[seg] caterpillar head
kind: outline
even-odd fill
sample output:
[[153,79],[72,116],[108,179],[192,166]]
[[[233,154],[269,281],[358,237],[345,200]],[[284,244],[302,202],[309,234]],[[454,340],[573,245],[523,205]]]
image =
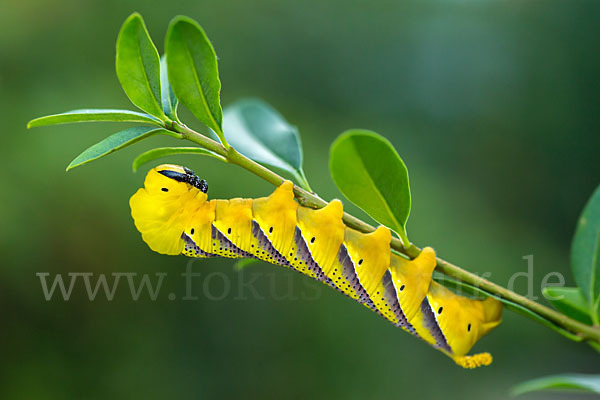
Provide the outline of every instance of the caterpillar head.
[[138,230],[142,233],[142,237],[152,250],[162,254],[168,254],[173,255],[180,254],[184,244],[180,236],[192,214],[191,210],[196,209],[207,201],[208,186],[206,181],[199,179],[194,172],[183,166],[164,164],[149,171],[144,182],[144,188],[140,188],[130,199],[130,205],[133,219]]
[[[163,164],[151,170],[148,174],[145,181],[145,186],[147,190],[154,190],[160,188],[162,192],[167,193],[172,190],[175,194],[182,194],[196,189],[205,194],[208,192],[208,185],[206,181],[196,176],[194,172],[186,167],[182,166],[167,164]],[[164,179],[164,177],[169,179]]]
[[452,351],[452,356],[458,364],[468,368],[472,368],[481,365],[488,365],[491,361],[491,356],[487,353],[470,356],[465,356],[476,342],[494,328],[500,324],[501,320],[502,307],[499,301],[490,297],[483,300],[476,300],[458,295],[432,280],[427,297],[439,325]]

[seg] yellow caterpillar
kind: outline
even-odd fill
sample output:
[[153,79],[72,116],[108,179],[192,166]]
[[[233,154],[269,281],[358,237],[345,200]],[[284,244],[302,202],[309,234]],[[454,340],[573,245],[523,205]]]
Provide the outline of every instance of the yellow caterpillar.
[[161,165],[151,170],[145,180],[145,188],[140,188],[129,200],[134,221],[144,240],[152,250],[162,254],[175,255],[183,254],[190,257],[253,257],[296,270],[328,285],[366,306],[399,327],[424,340],[450,357],[465,369],[491,364],[492,356],[488,353],[466,356],[476,341],[500,324],[502,307],[496,299],[474,300],[457,295],[432,280],[432,274],[436,263],[434,250],[426,247],[417,258],[411,261],[391,252],[390,246],[391,236],[390,230],[381,226],[371,233],[365,234],[347,227],[342,222],[343,205],[339,200],[333,200],[324,208],[316,210],[300,206],[294,199],[293,184],[286,180],[269,197],[254,199],[207,200],[208,185],[189,169],[174,165]]

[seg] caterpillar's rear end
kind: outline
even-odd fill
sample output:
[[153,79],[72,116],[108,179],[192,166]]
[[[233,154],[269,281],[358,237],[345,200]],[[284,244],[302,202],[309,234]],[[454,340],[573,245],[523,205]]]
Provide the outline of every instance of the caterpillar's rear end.
[[488,353],[466,355],[476,342],[500,323],[502,308],[496,299],[475,300],[458,295],[431,280],[436,263],[434,250],[426,247],[417,258],[410,261],[392,252],[390,248],[391,234],[388,228],[381,227],[369,234],[359,232],[345,226],[342,221],[343,207],[340,201],[334,200],[322,209],[316,210],[300,206],[294,199],[293,184],[286,180],[269,197],[253,199],[208,200],[206,183],[197,178],[188,168],[172,165],[162,165],[151,170],[146,177],[145,186],[132,196],[130,203],[136,226],[151,249],[163,254],[183,254],[190,257],[253,257],[298,271],[330,286],[371,309],[399,327],[424,340],[454,359],[456,363],[468,369],[491,363],[492,359]]

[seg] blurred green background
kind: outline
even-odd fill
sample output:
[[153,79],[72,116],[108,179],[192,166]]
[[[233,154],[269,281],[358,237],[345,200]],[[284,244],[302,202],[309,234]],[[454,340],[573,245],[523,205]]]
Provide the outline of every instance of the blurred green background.
[[[153,254],[142,241],[129,216],[128,198],[141,185],[148,166],[134,175],[129,164],[140,152],[160,145],[180,145],[170,138],[154,138],[65,174],[64,168],[80,151],[123,126],[115,124],[82,124],[25,130],[26,121],[35,117],[82,107],[131,108],[114,73],[114,45],[120,25],[133,10],[141,12],[160,50],[170,18],[183,13],[201,22],[220,57],[223,105],[245,96],[263,97],[301,130],[305,155],[305,170],[314,189],[325,198],[340,197],[327,172],[328,145],[347,128],[369,128],[391,139],[409,167],[414,204],[407,232],[417,245],[432,245],[442,257],[479,273],[491,272],[493,280],[505,286],[513,273],[527,270],[523,256],[534,255],[533,295],[540,296],[541,281],[548,272],[561,272],[571,286],[568,251],[577,216],[600,179],[600,79],[599,4],[595,1],[307,1],[303,2],[174,0],[158,3],[142,1],[0,0],[0,106],[2,110],[3,166],[0,170],[0,244],[4,261],[0,270],[0,398],[362,398],[504,399],[510,387],[526,379],[559,372],[600,372],[599,355],[587,346],[571,342],[525,318],[506,311],[503,324],[474,348],[496,356],[491,367],[468,371],[348,299],[295,273],[260,263],[239,274],[228,260],[196,262],[193,271],[211,275],[210,294],[223,294],[223,276],[230,283],[230,293],[218,302],[203,295],[203,277],[193,280],[194,301],[183,301],[186,258]],[[90,302],[80,280],[69,301],[44,299],[37,273],[65,274],[70,272],[167,274],[156,302],[144,294],[134,302],[123,279],[112,302],[102,295]],[[168,160],[186,164],[210,183],[210,197],[263,196],[273,188],[241,169],[206,158],[188,156]],[[261,296],[236,301],[238,283],[247,281],[257,273],[253,286]],[[533,394],[524,398],[566,398],[562,395]],[[516,280],[519,293],[527,294],[525,278]],[[196,127],[187,112],[182,117]]]

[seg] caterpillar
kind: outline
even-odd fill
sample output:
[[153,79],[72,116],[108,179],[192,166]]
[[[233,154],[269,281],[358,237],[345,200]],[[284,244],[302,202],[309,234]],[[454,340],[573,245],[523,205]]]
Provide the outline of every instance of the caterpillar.
[[502,303],[491,297],[482,300],[472,299],[458,295],[431,279],[436,261],[434,249],[427,247],[412,261],[390,251],[391,231],[382,225],[370,233],[362,233],[348,227],[342,222],[343,206],[339,200],[333,200],[319,210],[301,206],[294,198],[292,181],[284,181],[270,196],[256,199],[207,199],[208,185],[186,167],[166,164],[149,170],[143,186],[130,199],[131,213],[136,227],[151,250],[162,254],[204,258],[215,257],[239,258],[252,257],[297,271],[321,282],[346,295],[380,315],[396,326],[425,341],[451,358],[465,369],[491,364],[492,358],[489,353],[467,355],[474,344],[501,322]]

